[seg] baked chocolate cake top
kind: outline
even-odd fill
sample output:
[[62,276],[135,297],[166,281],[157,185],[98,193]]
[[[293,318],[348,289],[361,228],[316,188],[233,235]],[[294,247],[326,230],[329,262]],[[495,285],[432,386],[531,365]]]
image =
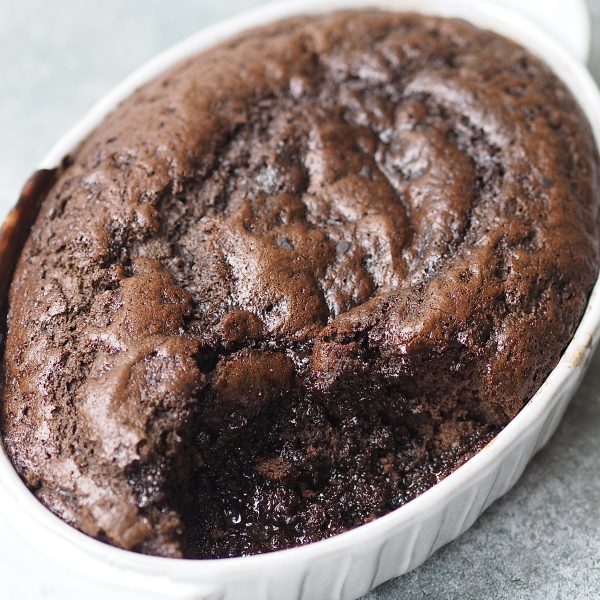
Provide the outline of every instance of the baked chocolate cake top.
[[579,322],[598,271],[599,167],[591,129],[568,90],[541,61],[511,41],[460,21],[366,10],[292,19],[249,32],[174,67],[127,98],[83,143],[48,193],[19,261],[11,287],[1,395],[4,443],[19,473],[43,503],[82,531],[121,547],[164,556],[225,556],[266,551],[319,539],[375,518],[414,497],[464,461],[515,416],[554,367]]

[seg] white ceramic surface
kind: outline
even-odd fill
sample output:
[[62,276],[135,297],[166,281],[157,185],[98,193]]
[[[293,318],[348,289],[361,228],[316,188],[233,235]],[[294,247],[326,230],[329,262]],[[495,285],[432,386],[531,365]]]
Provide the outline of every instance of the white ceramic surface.
[[[378,584],[416,567],[436,550],[465,531],[493,501],[506,492],[517,480],[531,456],[547,441],[558,423],[598,341],[600,324],[599,288],[597,284],[579,329],[556,369],[520,414],[494,441],[461,468],[415,500],[388,515],[352,531],[312,545],[261,556],[211,561],[187,561],[142,556],[104,545],[67,526],[36,501],[17,476],[4,453],[0,453],[0,510],[10,514],[24,537],[62,563],[64,567],[90,579],[90,584],[125,591],[131,598],[244,599],[301,599],[356,598]],[[322,12],[337,7],[373,5],[399,10],[407,9],[449,16],[459,16],[512,37],[545,59],[573,91],[593,125],[595,137],[600,141],[600,95],[584,67],[554,41],[528,21],[510,11],[476,0],[305,0],[301,2],[293,0],[259,9],[204,30],[150,61],[105,98],[46,157],[41,166],[54,167],[116,104],[136,87],[175,62],[248,27],[299,12]]]
[[583,0],[490,0],[496,4],[506,7],[526,17],[541,28],[558,42],[580,62],[586,62],[589,56],[591,40],[591,24],[588,10]]

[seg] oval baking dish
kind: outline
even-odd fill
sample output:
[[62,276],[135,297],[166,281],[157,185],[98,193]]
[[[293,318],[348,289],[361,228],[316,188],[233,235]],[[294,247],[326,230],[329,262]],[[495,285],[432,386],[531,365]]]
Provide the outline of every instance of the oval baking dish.
[[[88,537],[62,522],[36,500],[15,472],[4,451],[0,452],[0,507],[30,541],[69,568],[109,589],[129,590],[127,597],[162,598],[249,599],[356,598],[384,581],[415,568],[439,548],[464,532],[491,503],[512,487],[535,452],[544,445],[554,431],[587,366],[600,335],[599,286],[597,282],[578,330],[556,368],[524,409],[489,445],[448,477],[411,502],[377,520],[327,540],[297,548],[267,554],[239,558],[196,561],[145,556],[114,548]],[[490,29],[515,40],[543,59],[570,88],[590,122],[597,142],[600,146],[600,94],[585,68],[533,24],[509,11],[474,0],[465,0],[449,3],[442,0],[331,0],[326,2],[312,0],[280,3],[252,11],[200,32],[153,59],[106,96],[44,159],[39,168],[54,169],[116,105],[136,88],[175,63],[244,30],[295,14],[324,12],[338,8],[369,6],[464,18],[478,26]]]

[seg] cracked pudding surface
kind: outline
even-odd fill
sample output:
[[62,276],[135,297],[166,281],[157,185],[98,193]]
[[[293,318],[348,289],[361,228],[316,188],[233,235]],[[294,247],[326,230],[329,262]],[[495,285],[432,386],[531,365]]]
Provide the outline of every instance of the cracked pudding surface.
[[76,150],[48,192],[19,259],[10,290],[1,390],[3,442],[14,465],[38,499],[63,519],[88,534],[119,547],[159,556],[213,558],[266,552],[322,539],[377,518],[425,491],[483,447],[518,413],[551,371],[576,329],[598,272],[599,165],[590,126],[566,87],[541,61],[511,41],[461,21],[367,10],[298,17],[247,32],[170,69],[125,100]]

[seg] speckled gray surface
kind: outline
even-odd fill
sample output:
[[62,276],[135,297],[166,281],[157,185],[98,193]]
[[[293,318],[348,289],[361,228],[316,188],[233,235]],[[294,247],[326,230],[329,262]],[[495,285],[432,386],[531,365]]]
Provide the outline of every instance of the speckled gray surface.
[[[419,598],[454,599],[541,599],[600,598],[600,354],[596,355],[582,387],[577,393],[556,436],[532,462],[517,487],[489,509],[469,532],[442,550],[419,569],[372,592],[363,600],[393,600]],[[75,3],[69,0],[0,0],[0,214],[13,202],[23,181],[50,146],[105,92],[147,58],[205,24],[258,4],[262,0],[236,0],[216,2],[199,0],[87,0]],[[12,530],[7,515],[0,515],[0,598],[66,597],[65,590],[49,582],[52,566],[42,565]],[[594,17],[593,73],[600,81],[600,0],[589,0]],[[74,583],[68,597],[96,598],[92,591]],[[36,565],[33,574],[25,559],[30,558]]]

